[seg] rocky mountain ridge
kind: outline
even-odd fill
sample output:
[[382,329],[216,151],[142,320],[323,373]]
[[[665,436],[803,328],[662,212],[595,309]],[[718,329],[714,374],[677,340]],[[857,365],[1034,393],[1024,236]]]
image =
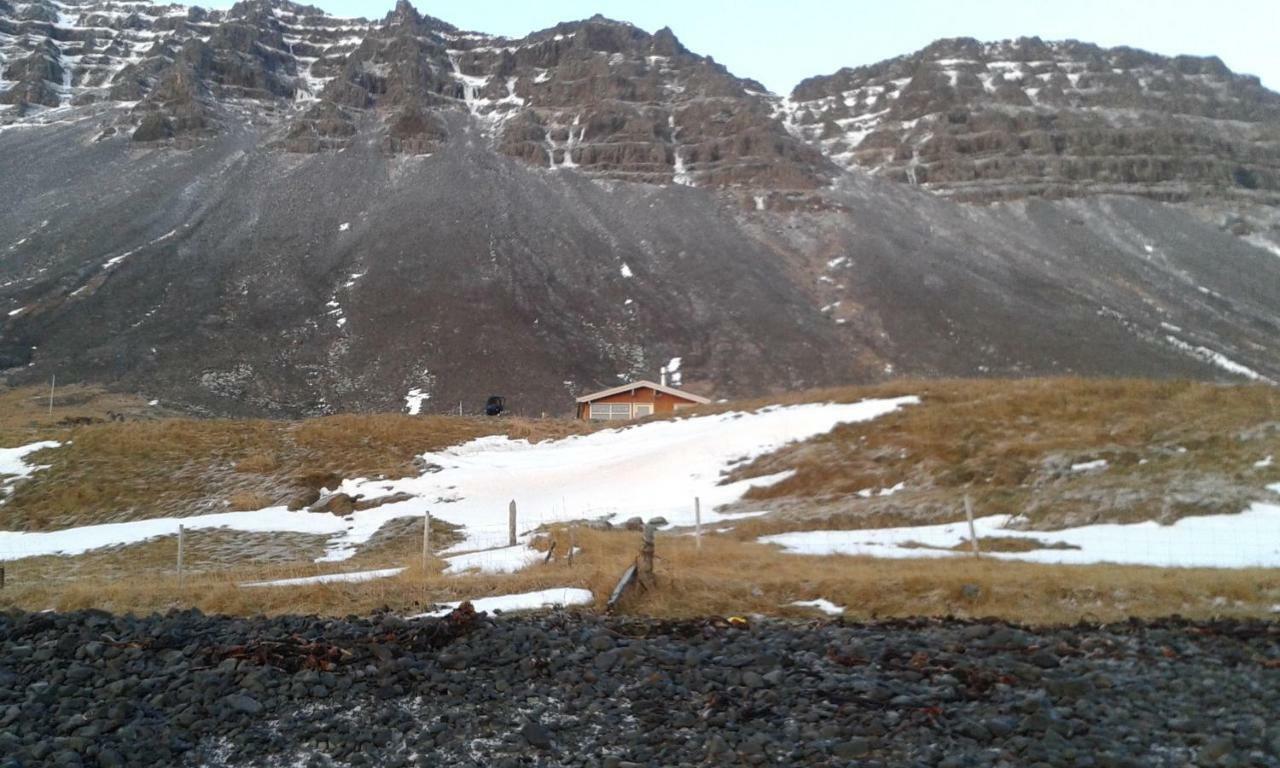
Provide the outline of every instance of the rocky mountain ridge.
[[502,152],[543,168],[572,169],[595,176],[644,182],[808,189],[829,182],[834,169],[820,153],[786,132],[759,83],[738,79],[710,59],[688,52],[667,28],[651,35],[631,25],[598,17],[562,25],[515,40],[463,32],[402,2],[381,22],[336,19],[315,8],[280,0],[246,0],[224,12],[138,2],[37,0],[12,6],[0,24],[4,86],[10,121],[35,111],[95,103],[129,104],[132,110],[121,124],[137,142],[166,141],[184,147],[239,120],[267,120],[280,128],[270,140],[286,152],[344,150],[362,130],[378,132],[388,153],[430,153],[448,136],[443,113],[468,112],[481,132]]
[[1167,57],[1129,48],[1106,49],[1077,41],[1047,42],[1034,38],[991,43],[967,39],[941,40],[915,54],[807,80],[798,85],[787,102],[788,118],[797,133],[821,148],[833,161],[967,201],[1090,194],[1140,194],[1171,201],[1222,198],[1273,205],[1280,201],[1280,94],[1267,90],[1256,77],[1234,74],[1217,57]]
[[[424,410],[456,410],[458,401],[503,392],[525,413],[561,412],[576,394],[656,373],[679,357],[685,387],[720,398],[898,376],[1076,374],[1280,380],[1280,208],[1269,203],[1267,162],[1257,163],[1257,189],[1218,184],[1215,159],[1194,206],[1167,204],[1183,177],[1111,186],[1096,179],[1061,185],[1044,169],[948,187],[942,169],[979,161],[972,151],[873,164],[872,146],[848,153],[821,132],[863,115],[866,98],[838,108],[852,81],[813,81],[786,100],[684,48],[668,29],[653,34],[596,16],[510,40],[456,29],[403,3],[381,21],[338,19],[284,0],[252,0],[218,12],[140,2],[0,2],[0,292],[0,367],[9,382],[99,380],[201,413],[304,414],[406,407],[410,394]],[[1254,123],[1240,110],[1228,122],[1263,132],[1238,147],[1223,139],[1222,153],[1268,154],[1269,91]],[[900,119],[880,126],[883,141],[915,141]],[[1009,149],[993,167],[1025,168],[1035,153]],[[895,162],[916,168],[916,185],[899,183]],[[980,206],[959,205],[944,198],[1017,199]],[[919,126],[937,115],[926,91]],[[1104,180],[1110,156],[1089,165]],[[1119,134],[1082,132],[1105,145]]]
[[1105,193],[1136,194],[1177,201],[1225,198],[1270,206],[1280,201],[1280,97],[1251,76],[1233,74],[1216,57],[1166,57],[1128,48],[1106,49],[1080,42],[942,40],[914,54],[803,81],[786,100],[686,49],[668,28],[652,34],[599,16],[510,39],[459,30],[442,20],[420,14],[404,0],[382,20],[342,19],[287,0],[246,0],[225,11],[117,0],[0,2],[0,124],[42,119],[40,113],[93,103],[127,106],[127,116],[104,129],[129,131],[134,140],[186,146],[237,121],[267,121],[279,129],[268,141],[288,152],[343,150],[363,131],[376,132],[388,153],[429,153],[447,138],[443,112],[467,112],[497,150],[537,166],[633,181],[792,191],[826,187],[838,167],[859,168],[968,201]]

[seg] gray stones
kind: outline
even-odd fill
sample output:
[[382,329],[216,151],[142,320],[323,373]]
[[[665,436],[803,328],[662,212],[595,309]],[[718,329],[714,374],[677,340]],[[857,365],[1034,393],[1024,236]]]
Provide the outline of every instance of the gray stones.
[[1030,659],[1031,663],[1042,669],[1050,669],[1060,667],[1059,658],[1050,652],[1042,650],[1032,655]]
[[870,749],[870,744],[866,739],[856,738],[837,744],[833,749],[833,753],[838,757],[844,759],[852,759],[865,756]]
[[615,650],[610,650],[598,654],[594,659],[593,666],[600,671],[608,671],[616,665],[620,657],[619,651]]
[[[418,764],[499,766],[800,765],[1000,765],[1191,766],[1280,765],[1280,732],[1271,724],[1280,705],[1280,673],[1255,661],[1274,657],[1278,628],[1263,622],[1125,624],[1112,627],[1035,630],[1000,625],[935,622],[818,626],[761,620],[747,630],[714,628],[710,623],[611,619],[560,614],[479,620],[458,633],[447,620],[407,620],[391,615],[339,620],[308,617],[237,619],[178,612],[144,618],[75,614],[0,613],[0,768],[16,765],[400,766]],[[1181,651],[1175,663],[1162,652],[1171,646]]]
[[255,715],[261,712],[263,708],[262,704],[252,697],[244,694],[233,694],[225,699],[225,704],[233,710],[249,715]]
[[530,745],[540,749],[550,749],[552,746],[552,740],[550,732],[544,727],[538,723],[530,722],[522,726],[520,730],[521,735]]

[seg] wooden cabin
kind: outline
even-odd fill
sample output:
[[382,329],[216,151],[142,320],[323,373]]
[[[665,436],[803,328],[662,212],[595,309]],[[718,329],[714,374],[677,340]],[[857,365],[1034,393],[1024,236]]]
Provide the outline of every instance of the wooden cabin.
[[587,420],[629,420],[641,418],[658,413],[668,413],[709,403],[709,399],[646,380],[642,380],[604,390],[577,398],[577,418]]

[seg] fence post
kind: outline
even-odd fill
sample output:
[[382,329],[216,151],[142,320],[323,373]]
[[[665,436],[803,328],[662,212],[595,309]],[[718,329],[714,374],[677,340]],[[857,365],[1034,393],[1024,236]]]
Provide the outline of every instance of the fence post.
[[699,552],[702,547],[702,526],[701,521],[700,498],[695,496],[695,538],[696,548]]
[[515,547],[517,543],[517,505],[514,499],[509,502],[509,518],[508,522],[509,534],[509,546]]
[[[567,557],[568,565],[572,568],[574,559],[574,552],[576,548],[576,526],[571,524],[569,527],[569,547]],[[0,586],[2,586],[2,579],[0,579]],[[2,575],[2,571],[0,571],[0,575]]]
[[431,550],[430,538],[431,522],[431,513],[427,510],[424,514],[424,527],[422,549],[422,565],[425,574]]
[[49,401],[49,415],[51,416],[53,412],[54,397],[54,393],[56,381],[56,373],[51,376],[51,383]]
[[639,574],[640,584],[647,589],[654,585],[654,559],[656,526],[650,523],[645,525],[643,532]]
[[184,537],[185,527],[180,523],[178,527],[177,552],[177,572],[179,588],[183,588],[184,582],[183,562],[184,556]]
[[970,536],[970,540],[972,553],[975,558],[980,558],[980,550],[975,528],[973,511],[971,498],[967,493],[964,498],[964,505]]

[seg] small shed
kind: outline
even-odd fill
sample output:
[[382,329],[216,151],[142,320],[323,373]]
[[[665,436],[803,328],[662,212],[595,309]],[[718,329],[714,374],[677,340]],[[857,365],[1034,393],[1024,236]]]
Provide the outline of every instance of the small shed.
[[578,419],[603,420],[632,420],[659,413],[668,413],[709,403],[709,399],[646,380],[640,380],[576,398]]

